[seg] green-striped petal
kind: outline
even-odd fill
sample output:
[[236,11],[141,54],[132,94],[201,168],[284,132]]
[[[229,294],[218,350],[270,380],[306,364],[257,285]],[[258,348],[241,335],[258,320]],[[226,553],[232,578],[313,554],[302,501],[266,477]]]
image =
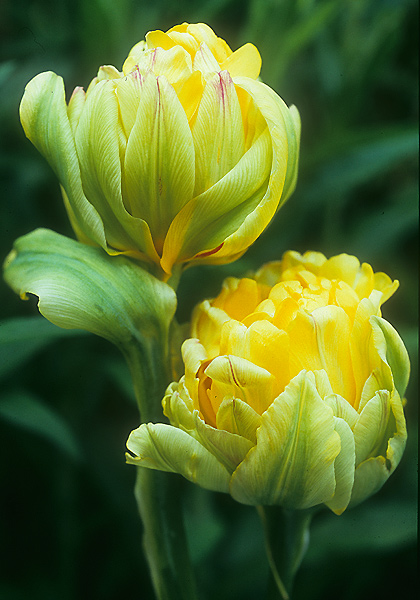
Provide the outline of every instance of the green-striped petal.
[[137,116],[128,140],[124,166],[124,192],[133,215],[142,218],[149,224],[156,245],[161,251],[166,233],[174,217],[193,196],[194,180],[194,150],[192,138],[186,115],[172,87],[163,75],[157,78],[149,73],[142,84]]
[[333,498],[325,504],[337,515],[342,514],[349,504],[352,492],[354,482],[355,460],[355,446],[354,437],[349,425],[344,419],[334,417],[335,429],[340,436],[341,446],[340,452],[334,462],[334,466],[336,486]]
[[134,465],[164,471],[178,473],[190,481],[210,490],[228,492],[229,488],[229,473],[221,463],[195,439],[180,429],[164,424],[154,424],[150,423],[142,425],[131,433],[127,442],[127,448],[135,455],[126,454],[127,463]]
[[285,390],[272,404],[262,416],[261,425],[257,433],[257,444],[249,453],[233,474],[230,488],[232,496],[242,503],[267,505],[278,504],[287,508],[308,508],[317,504],[330,501],[335,493],[335,479],[334,462],[340,451],[341,445],[339,434],[335,430],[335,424],[331,409],[325,405],[316,390],[313,376],[303,371],[291,381]]
[[56,174],[67,195],[75,217],[79,226],[89,239],[106,249],[107,245],[105,238],[103,223],[98,213],[85,196],[81,181],[79,164],[72,131],[65,100],[65,92],[63,79],[52,72],[46,72],[38,75],[27,84],[20,106],[20,116],[25,133],[30,140],[49,163]]

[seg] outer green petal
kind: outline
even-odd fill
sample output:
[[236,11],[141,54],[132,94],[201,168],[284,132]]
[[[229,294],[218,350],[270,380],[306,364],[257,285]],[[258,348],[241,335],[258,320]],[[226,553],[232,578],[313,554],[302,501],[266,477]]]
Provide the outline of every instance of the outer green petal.
[[359,415],[355,409],[351,406],[349,402],[340,396],[336,394],[332,394],[324,398],[325,403],[332,408],[334,416],[342,419],[347,422],[352,431],[359,417]]
[[407,434],[404,414],[401,401],[397,393],[394,393],[389,400],[392,414],[383,441],[383,448],[378,450],[383,454],[375,457],[373,456],[362,462],[356,469],[354,486],[351,501],[351,506],[356,505],[378,491],[397,467],[404,451],[407,438]]
[[149,224],[153,238],[161,250],[166,233],[174,217],[193,196],[194,182],[194,151],[193,140],[186,115],[172,87],[163,76],[156,78],[150,73],[142,83],[137,117],[129,136],[125,158],[124,171],[124,192],[127,197],[133,215],[142,218]]
[[102,220],[96,210],[85,197],[81,182],[79,165],[75,147],[74,140],[65,102],[65,93],[63,79],[52,72],[46,72],[38,75],[27,84],[20,106],[20,116],[25,133],[39,151],[47,160],[56,174],[66,193],[79,226],[87,237],[105,249],[107,248]]
[[386,465],[386,458],[380,455],[379,457],[371,458],[363,462],[356,468],[355,475],[355,479],[350,506],[355,506],[377,492],[383,485],[388,478],[390,473]]
[[385,359],[391,369],[395,386],[401,398],[404,397],[410,374],[410,364],[407,351],[400,337],[396,331],[387,321],[382,318],[373,316],[371,319],[373,329],[377,331],[380,330],[382,333],[386,344]]
[[173,382],[168,387],[165,396],[162,401],[163,410],[165,415],[170,420],[171,424],[186,431],[192,431],[195,427],[195,420],[193,414],[194,409],[192,400],[189,396],[188,391],[185,386],[182,378],[180,383]]
[[354,482],[355,462],[355,446],[354,437],[349,425],[346,421],[340,418],[334,417],[335,428],[340,437],[341,443],[341,450],[334,463],[336,486],[335,493],[332,499],[325,504],[336,514],[342,514],[350,502]]
[[372,399],[368,401],[361,413],[353,431],[355,440],[356,458],[356,465],[370,457],[380,454],[384,455],[387,441],[384,437],[388,427],[389,419],[391,415],[390,395],[388,391],[384,390],[379,390]]
[[254,446],[257,441],[256,434],[257,430],[261,423],[261,416],[248,404],[237,398],[225,398],[222,402],[217,413],[216,418],[217,428],[235,433],[250,440]]
[[81,170],[84,191],[89,199],[102,216],[105,228],[107,240],[111,247],[122,250],[140,251],[158,263],[159,258],[154,247],[149,227],[143,219],[133,217],[126,209],[123,203],[121,187],[121,163],[126,141],[123,133],[114,81],[104,80],[96,84],[87,97],[77,128],[75,139]]
[[142,425],[131,433],[127,442],[127,448],[136,456],[126,455],[127,463],[163,471],[179,473],[187,479],[207,489],[225,492],[229,492],[229,473],[217,460],[213,455],[209,452],[195,439],[180,429],[164,424],[154,424],[150,423]]
[[235,167],[210,188],[191,200],[177,215],[170,226],[165,242],[162,260],[163,267],[167,272],[176,261],[191,259],[198,253],[204,253],[212,250],[224,242],[225,238],[238,229],[243,221],[261,200],[267,188],[267,178],[270,168],[271,158],[270,139],[266,129],[242,157]]
[[278,504],[286,508],[303,509],[331,500],[335,490],[334,462],[340,451],[340,437],[334,428],[335,424],[331,409],[324,404],[314,385],[314,376],[303,371],[290,382],[285,390],[262,416],[261,426],[257,433],[257,444],[250,452],[234,473],[231,482],[231,494],[237,500],[246,504],[258,504],[265,505]]
[[196,156],[196,176],[194,192],[194,196],[198,196],[211,187],[237,165],[244,152],[244,129],[241,110],[236,91],[230,75],[226,70],[215,74],[208,80],[204,89],[192,131]]
[[195,418],[196,430],[200,443],[216,457],[219,463],[223,464],[231,473],[235,470],[238,465],[245,457],[249,450],[253,447],[253,443],[241,436],[227,431],[217,429],[205,423],[199,416],[198,411],[195,411]]
[[39,296],[39,310],[50,322],[67,329],[84,329],[112,341],[124,349],[131,344],[133,339],[142,335],[148,339],[165,336],[176,307],[176,296],[172,288],[158,280],[132,261],[123,257],[110,257],[100,249],[86,246],[49,230],[39,229],[17,240],[5,263],[5,280],[23,299],[29,293]]
[[[297,109],[293,109],[291,116],[290,110],[276,93],[263,83],[244,77],[236,77],[233,82],[250,94],[267,123],[271,137],[273,156],[267,191],[259,204],[246,218],[237,230],[225,240],[223,247],[215,257],[227,257],[242,252],[249,247],[267,226],[276,212],[291,193],[296,182],[297,163],[299,146],[300,126]],[[284,195],[285,187],[288,194]]]

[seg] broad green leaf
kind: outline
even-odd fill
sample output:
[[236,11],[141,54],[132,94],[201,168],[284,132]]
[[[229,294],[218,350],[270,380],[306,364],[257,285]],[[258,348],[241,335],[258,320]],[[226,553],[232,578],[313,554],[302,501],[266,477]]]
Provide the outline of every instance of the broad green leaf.
[[84,329],[115,343],[119,348],[126,349],[134,339],[141,339],[145,342],[165,336],[176,307],[176,296],[172,288],[153,277],[136,263],[122,256],[110,257],[102,249],[90,247],[46,229],[39,229],[18,239],[5,264],[5,280],[25,300],[29,292],[39,297],[39,310],[49,321],[66,329]]

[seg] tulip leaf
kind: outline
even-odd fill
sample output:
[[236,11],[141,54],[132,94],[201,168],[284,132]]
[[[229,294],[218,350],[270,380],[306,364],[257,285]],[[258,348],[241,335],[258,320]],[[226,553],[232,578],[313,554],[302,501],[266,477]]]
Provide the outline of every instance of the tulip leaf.
[[4,320],[0,322],[0,378],[6,375],[19,366],[32,356],[56,340],[65,337],[80,335],[85,335],[84,331],[74,330],[64,330],[57,327],[42,318],[41,317],[23,317]]
[[39,229],[17,240],[5,263],[5,280],[25,300],[28,293],[39,297],[38,310],[51,322],[65,329],[83,329],[110,340],[123,350],[135,339],[149,340],[153,338],[161,339],[165,336],[176,307],[176,296],[172,288],[158,280],[133,261],[122,256],[110,257],[102,249],[90,247],[46,229]]
[[69,457],[76,461],[80,461],[82,456],[80,447],[73,433],[61,416],[34,396],[26,392],[16,390],[3,397],[0,403],[0,416],[15,425],[25,429],[42,437],[51,442],[66,453]]

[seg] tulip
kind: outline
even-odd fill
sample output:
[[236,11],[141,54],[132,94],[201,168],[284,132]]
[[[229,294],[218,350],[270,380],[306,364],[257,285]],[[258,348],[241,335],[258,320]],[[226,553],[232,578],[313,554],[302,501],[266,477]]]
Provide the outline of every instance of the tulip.
[[86,91],[77,86],[67,106],[63,80],[53,72],[41,73],[29,82],[21,103],[20,116],[26,135],[49,162],[60,182],[65,205],[73,228],[80,241],[101,247],[110,254],[123,254],[156,264],[159,277],[167,280],[175,265],[190,262],[226,263],[237,258],[254,242],[292,192],[296,184],[300,127],[299,114],[294,106],[288,108],[274,91],[257,79],[262,59],[253,44],[246,44],[234,52],[205,24],[184,24],[166,31],[152,31],[131,50],[121,72],[112,66],[102,66]]
[[230,493],[238,502],[254,505],[279,505],[288,509],[305,509],[324,504],[337,514],[367,498],[381,487],[399,463],[407,438],[402,399],[408,382],[409,359],[401,339],[391,325],[381,317],[381,305],[397,290],[398,284],[383,273],[374,273],[370,265],[360,263],[356,257],[343,254],[329,259],[317,252],[304,253],[287,252],[281,261],[267,264],[251,278],[227,278],[220,294],[213,300],[203,302],[195,309],[192,320],[192,337],[182,344],[185,376],[168,387],[163,403],[164,412],[171,424],[144,424],[131,433],[127,443],[129,463],[150,468],[176,472],[206,488]]

